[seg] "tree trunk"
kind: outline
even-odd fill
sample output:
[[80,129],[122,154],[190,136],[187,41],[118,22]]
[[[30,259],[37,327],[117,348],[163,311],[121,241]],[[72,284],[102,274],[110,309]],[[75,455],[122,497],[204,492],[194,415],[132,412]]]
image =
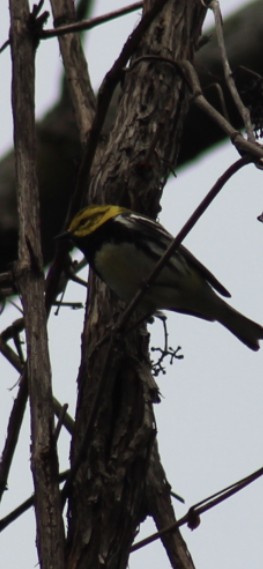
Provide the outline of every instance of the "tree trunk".
[[[71,451],[71,459],[76,471],[70,494],[68,518],[69,527],[68,552],[68,569],[100,568],[122,569],[127,567],[129,550],[141,522],[151,510],[147,500],[149,493],[150,473],[159,460],[155,445],[156,434],[153,405],[158,399],[156,387],[151,376],[148,352],[148,334],[144,324],[119,335],[111,330],[120,310],[120,306],[103,284],[92,276],[89,281],[89,290],[85,324],[82,340],[82,357],[78,380],[78,398],[75,433]],[[162,58],[178,61],[186,59],[192,61],[201,30],[205,10],[200,1],[170,0],[164,6],[143,37],[125,73],[116,119],[107,143],[97,151],[86,199],[90,202],[120,203],[153,216],[157,214],[163,186],[171,170],[176,164],[184,122],[189,103],[188,88],[173,66],[164,62]],[[180,550],[183,541],[178,538],[178,553],[171,552],[170,559],[174,567],[194,567],[185,549],[183,555]],[[168,492],[163,494],[169,511],[170,521],[174,521]],[[149,0],[145,5],[145,10],[151,9]],[[155,56],[151,60],[144,56]]]

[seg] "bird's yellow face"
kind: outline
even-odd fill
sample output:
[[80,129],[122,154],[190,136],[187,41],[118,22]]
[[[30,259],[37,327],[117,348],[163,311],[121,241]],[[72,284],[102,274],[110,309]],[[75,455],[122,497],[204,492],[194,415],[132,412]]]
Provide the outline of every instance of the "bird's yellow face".
[[109,220],[124,212],[128,211],[127,209],[116,205],[92,205],[83,209],[76,214],[72,220],[67,230],[68,233],[77,238],[82,238],[92,233]]

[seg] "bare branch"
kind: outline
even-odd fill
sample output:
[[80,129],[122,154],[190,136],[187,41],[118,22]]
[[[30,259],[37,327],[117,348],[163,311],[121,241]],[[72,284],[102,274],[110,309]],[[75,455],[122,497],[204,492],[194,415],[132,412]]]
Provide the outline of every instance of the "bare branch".
[[[95,108],[95,96],[92,89],[86,62],[81,45],[80,38],[77,34],[71,33],[59,38],[59,43],[64,65],[70,93],[79,131],[81,143],[85,144],[91,125],[93,119]],[[76,17],[74,4],[72,0],[51,0],[52,9],[55,25],[58,24],[75,21]]]
[[59,420],[62,415],[62,423],[70,435],[72,435],[74,427],[74,421],[71,416],[67,412],[63,413],[63,417],[62,414],[62,409],[64,408],[54,396],[53,398],[53,403],[54,413],[58,418]]
[[64,569],[64,531],[61,510],[58,480],[58,464],[53,431],[53,422],[51,374],[48,350],[44,296],[45,291],[42,258],[40,246],[40,226],[37,175],[36,170],[36,140],[34,116],[34,86],[35,72],[34,68],[35,42],[30,36],[28,26],[30,14],[27,0],[10,0],[12,61],[13,67],[12,96],[14,123],[14,136],[16,159],[16,170],[18,193],[19,227],[19,259],[16,270],[17,281],[22,297],[25,321],[28,359],[27,364],[27,372],[30,402],[32,437],[32,467],[36,497],[35,504],[37,528],[37,542],[40,565],[44,569]]
[[[0,532],[2,532],[6,527],[12,523],[33,506],[35,502],[35,494],[34,494],[25,500],[18,506],[8,514],[0,520]],[[59,475],[59,482],[62,482],[65,478],[68,472],[64,472]]]
[[[134,11],[142,8],[143,4],[142,2],[136,2],[125,7],[119,9],[91,19],[69,24],[52,29],[43,30],[40,34],[40,39],[47,39],[60,36],[65,35],[69,33],[82,31],[86,31],[104,23],[106,23],[112,20],[130,13]],[[4,43],[1,49],[5,49],[6,45]]]
[[234,145],[241,156],[245,154],[251,157],[251,161],[255,161],[260,167],[263,160],[263,147],[256,142],[252,142],[244,138],[240,132],[233,128],[230,124],[206,99],[200,92],[196,97],[195,104],[210,117],[213,121],[219,125],[222,129],[230,138],[233,145]]
[[17,355],[3,339],[2,335],[0,335],[0,351],[16,370],[20,373],[22,373],[23,366],[21,360]]
[[226,83],[228,87],[236,106],[242,118],[247,132],[248,138],[251,142],[255,142],[255,138],[253,130],[253,126],[251,122],[250,113],[243,103],[237,90],[233,76],[228,59],[224,39],[222,19],[222,13],[221,15],[220,5],[218,0],[213,0],[208,3],[208,7],[213,11],[215,20],[215,25],[217,37],[218,44],[221,56]]
[[2,53],[10,44],[10,39],[8,39],[1,45],[0,49],[0,53]]
[[[147,474],[147,485],[146,489],[147,505],[150,514],[154,519],[156,526],[159,531],[163,528],[176,523],[176,520],[170,497],[171,493],[170,486],[167,481],[165,473],[161,463],[157,447],[157,443],[155,443],[152,450],[149,468]],[[164,533],[160,538],[166,551],[172,567],[175,569],[194,569],[194,565],[189,551],[183,538],[179,531]]]
[[187,514],[169,526],[164,528],[148,537],[134,544],[130,551],[133,552],[163,537],[167,533],[176,531],[180,527],[187,524],[193,531],[200,523],[200,515],[205,512],[213,508],[227,499],[228,499],[252,483],[260,477],[263,476],[263,468],[261,468],[244,478],[219,491],[211,496],[194,505],[188,510]]
[[12,523],[30,508],[34,505],[34,496],[31,496],[18,506],[11,512],[1,519],[0,520],[0,532],[2,532],[6,527]]
[[20,381],[18,394],[14,402],[12,410],[9,417],[7,432],[7,435],[4,448],[1,456],[0,467],[0,499],[1,501],[4,491],[6,490],[8,477],[14,454],[20,431],[26,406],[28,396],[27,381],[24,374]]
[[[3,494],[7,487],[8,477],[19,435],[23,419],[27,401],[28,395],[27,380],[25,374],[23,374],[20,380],[18,394],[14,402],[12,410],[9,417],[6,440],[3,451],[1,454],[0,467],[0,501],[1,501]],[[74,428],[74,421],[67,412],[63,417],[63,424],[71,436]],[[60,416],[62,407],[56,398],[53,398],[53,405],[54,411],[57,416]]]

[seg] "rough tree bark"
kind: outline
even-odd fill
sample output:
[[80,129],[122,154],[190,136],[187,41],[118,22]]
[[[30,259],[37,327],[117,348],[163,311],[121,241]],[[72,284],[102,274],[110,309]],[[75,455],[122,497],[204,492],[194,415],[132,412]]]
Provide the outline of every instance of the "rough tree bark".
[[[113,333],[106,337],[119,313],[120,307],[101,283],[91,276],[82,346],[82,357],[78,380],[78,397],[75,432],[71,452],[72,465],[81,462],[71,487],[68,518],[69,536],[67,549],[68,569],[83,569],[87,567],[114,569],[127,567],[130,548],[140,522],[150,513],[155,517],[157,524],[175,521],[167,486],[156,449],[153,404],[156,399],[156,390],[151,377],[148,353],[148,335],[144,326],[119,335]],[[163,186],[171,169],[176,163],[185,118],[188,108],[188,90],[182,79],[171,66],[161,61],[162,57],[178,60],[186,59],[192,61],[206,10],[198,0],[191,2],[168,0],[141,40],[125,74],[117,115],[110,137],[103,149],[98,149],[92,170],[86,200],[91,201],[121,203],[153,216],[157,214]],[[173,567],[194,567],[181,536],[177,531],[165,544]],[[159,508],[148,502],[150,487],[160,498]],[[159,60],[143,60],[146,55],[158,56]],[[145,10],[151,9],[152,1],[145,3]],[[156,481],[156,473],[163,476]]]
[[[38,156],[38,172],[41,200],[41,229],[45,262],[50,261],[54,252],[54,237],[61,229],[66,212],[69,198],[76,178],[81,146],[67,90],[63,89],[60,101],[37,126]],[[261,39],[263,31],[262,10],[262,0],[249,4],[224,21],[224,32],[228,55],[233,69],[240,65],[244,65],[263,75],[263,69],[261,49]],[[0,271],[7,270],[11,261],[16,258],[17,248],[17,224],[14,169],[14,156],[12,151],[0,161],[0,207],[1,211],[0,228]],[[193,105],[187,118],[178,160],[178,164],[194,158],[202,151],[224,138],[224,133]],[[218,92],[210,85],[219,82],[227,99],[228,109],[232,124],[240,125],[240,119],[228,96],[222,77],[222,67],[214,33],[207,44],[196,53],[196,64],[205,93],[213,105],[220,107]],[[199,136],[194,136],[197,131]]]
[[[62,500],[68,499],[68,536],[66,546],[66,565],[68,569],[100,568],[123,569],[127,567],[130,549],[139,525],[148,515],[153,517],[158,529],[173,524],[175,517],[170,497],[170,489],[158,452],[153,404],[159,402],[158,389],[152,376],[148,350],[149,336],[145,324],[133,326],[137,321],[136,313],[121,329],[115,326],[123,309],[105,286],[91,274],[89,284],[79,375],[76,420],[71,449],[71,472],[62,493]],[[167,62],[193,61],[200,37],[205,10],[200,0],[145,0],[144,13],[149,15],[153,6],[161,8],[137,44],[127,67],[122,72],[120,97],[115,118],[108,137],[99,139],[82,202],[118,203],[155,217],[159,210],[163,186],[177,162],[189,104],[189,88],[176,67]],[[33,468],[36,492],[35,502],[38,530],[39,558],[42,567],[64,567],[64,543],[53,429],[52,397],[45,325],[44,286],[38,230],[37,178],[35,167],[30,163],[36,158],[33,119],[33,73],[27,83],[19,85],[15,91],[17,96],[15,116],[21,137],[16,140],[18,178],[21,183],[19,202],[21,216],[20,229],[20,272],[17,277],[23,294],[29,358],[27,368],[31,406],[33,445]],[[68,78],[72,81],[71,90],[80,139],[83,146],[88,131],[93,132],[94,99],[80,45],[71,37],[60,42]],[[193,561],[178,530],[161,537],[172,567],[184,569],[193,569]],[[75,16],[71,0],[52,0],[55,18]],[[27,138],[23,132],[24,113],[19,108],[19,96],[25,91],[32,106],[26,125],[32,127]],[[15,54],[21,47],[13,42],[14,63],[22,68],[22,51],[15,62]],[[13,19],[19,30],[21,13],[15,11],[15,0],[10,0],[15,15]],[[25,11],[23,25],[28,18],[27,1],[19,0]],[[80,91],[77,82],[82,70],[83,74]],[[74,49],[81,57],[71,58]],[[77,64],[72,73],[72,60]],[[29,42],[32,66],[32,46]]]

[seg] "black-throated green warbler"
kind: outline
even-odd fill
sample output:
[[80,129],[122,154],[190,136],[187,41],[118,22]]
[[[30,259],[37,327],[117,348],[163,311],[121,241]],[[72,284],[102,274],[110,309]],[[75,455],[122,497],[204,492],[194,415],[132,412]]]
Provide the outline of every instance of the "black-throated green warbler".
[[[172,237],[160,224],[144,216],[133,212],[125,208],[113,205],[92,205],[78,212],[71,222],[66,233],[84,254],[88,262],[101,279],[105,282],[120,299],[129,301],[149,275],[157,262],[170,244]],[[256,351],[259,347],[258,340],[263,338],[263,327],[244,316],[230,306],[214,292],[213,288],[223,296],[230,297],[229,293],[218,281],[182,244],[172,255],[155,280],[146,291],[141,301],[140,310],[146,316],[158,309],[166,309],[193,315],[211,321],[218,321],[250,348]]]

